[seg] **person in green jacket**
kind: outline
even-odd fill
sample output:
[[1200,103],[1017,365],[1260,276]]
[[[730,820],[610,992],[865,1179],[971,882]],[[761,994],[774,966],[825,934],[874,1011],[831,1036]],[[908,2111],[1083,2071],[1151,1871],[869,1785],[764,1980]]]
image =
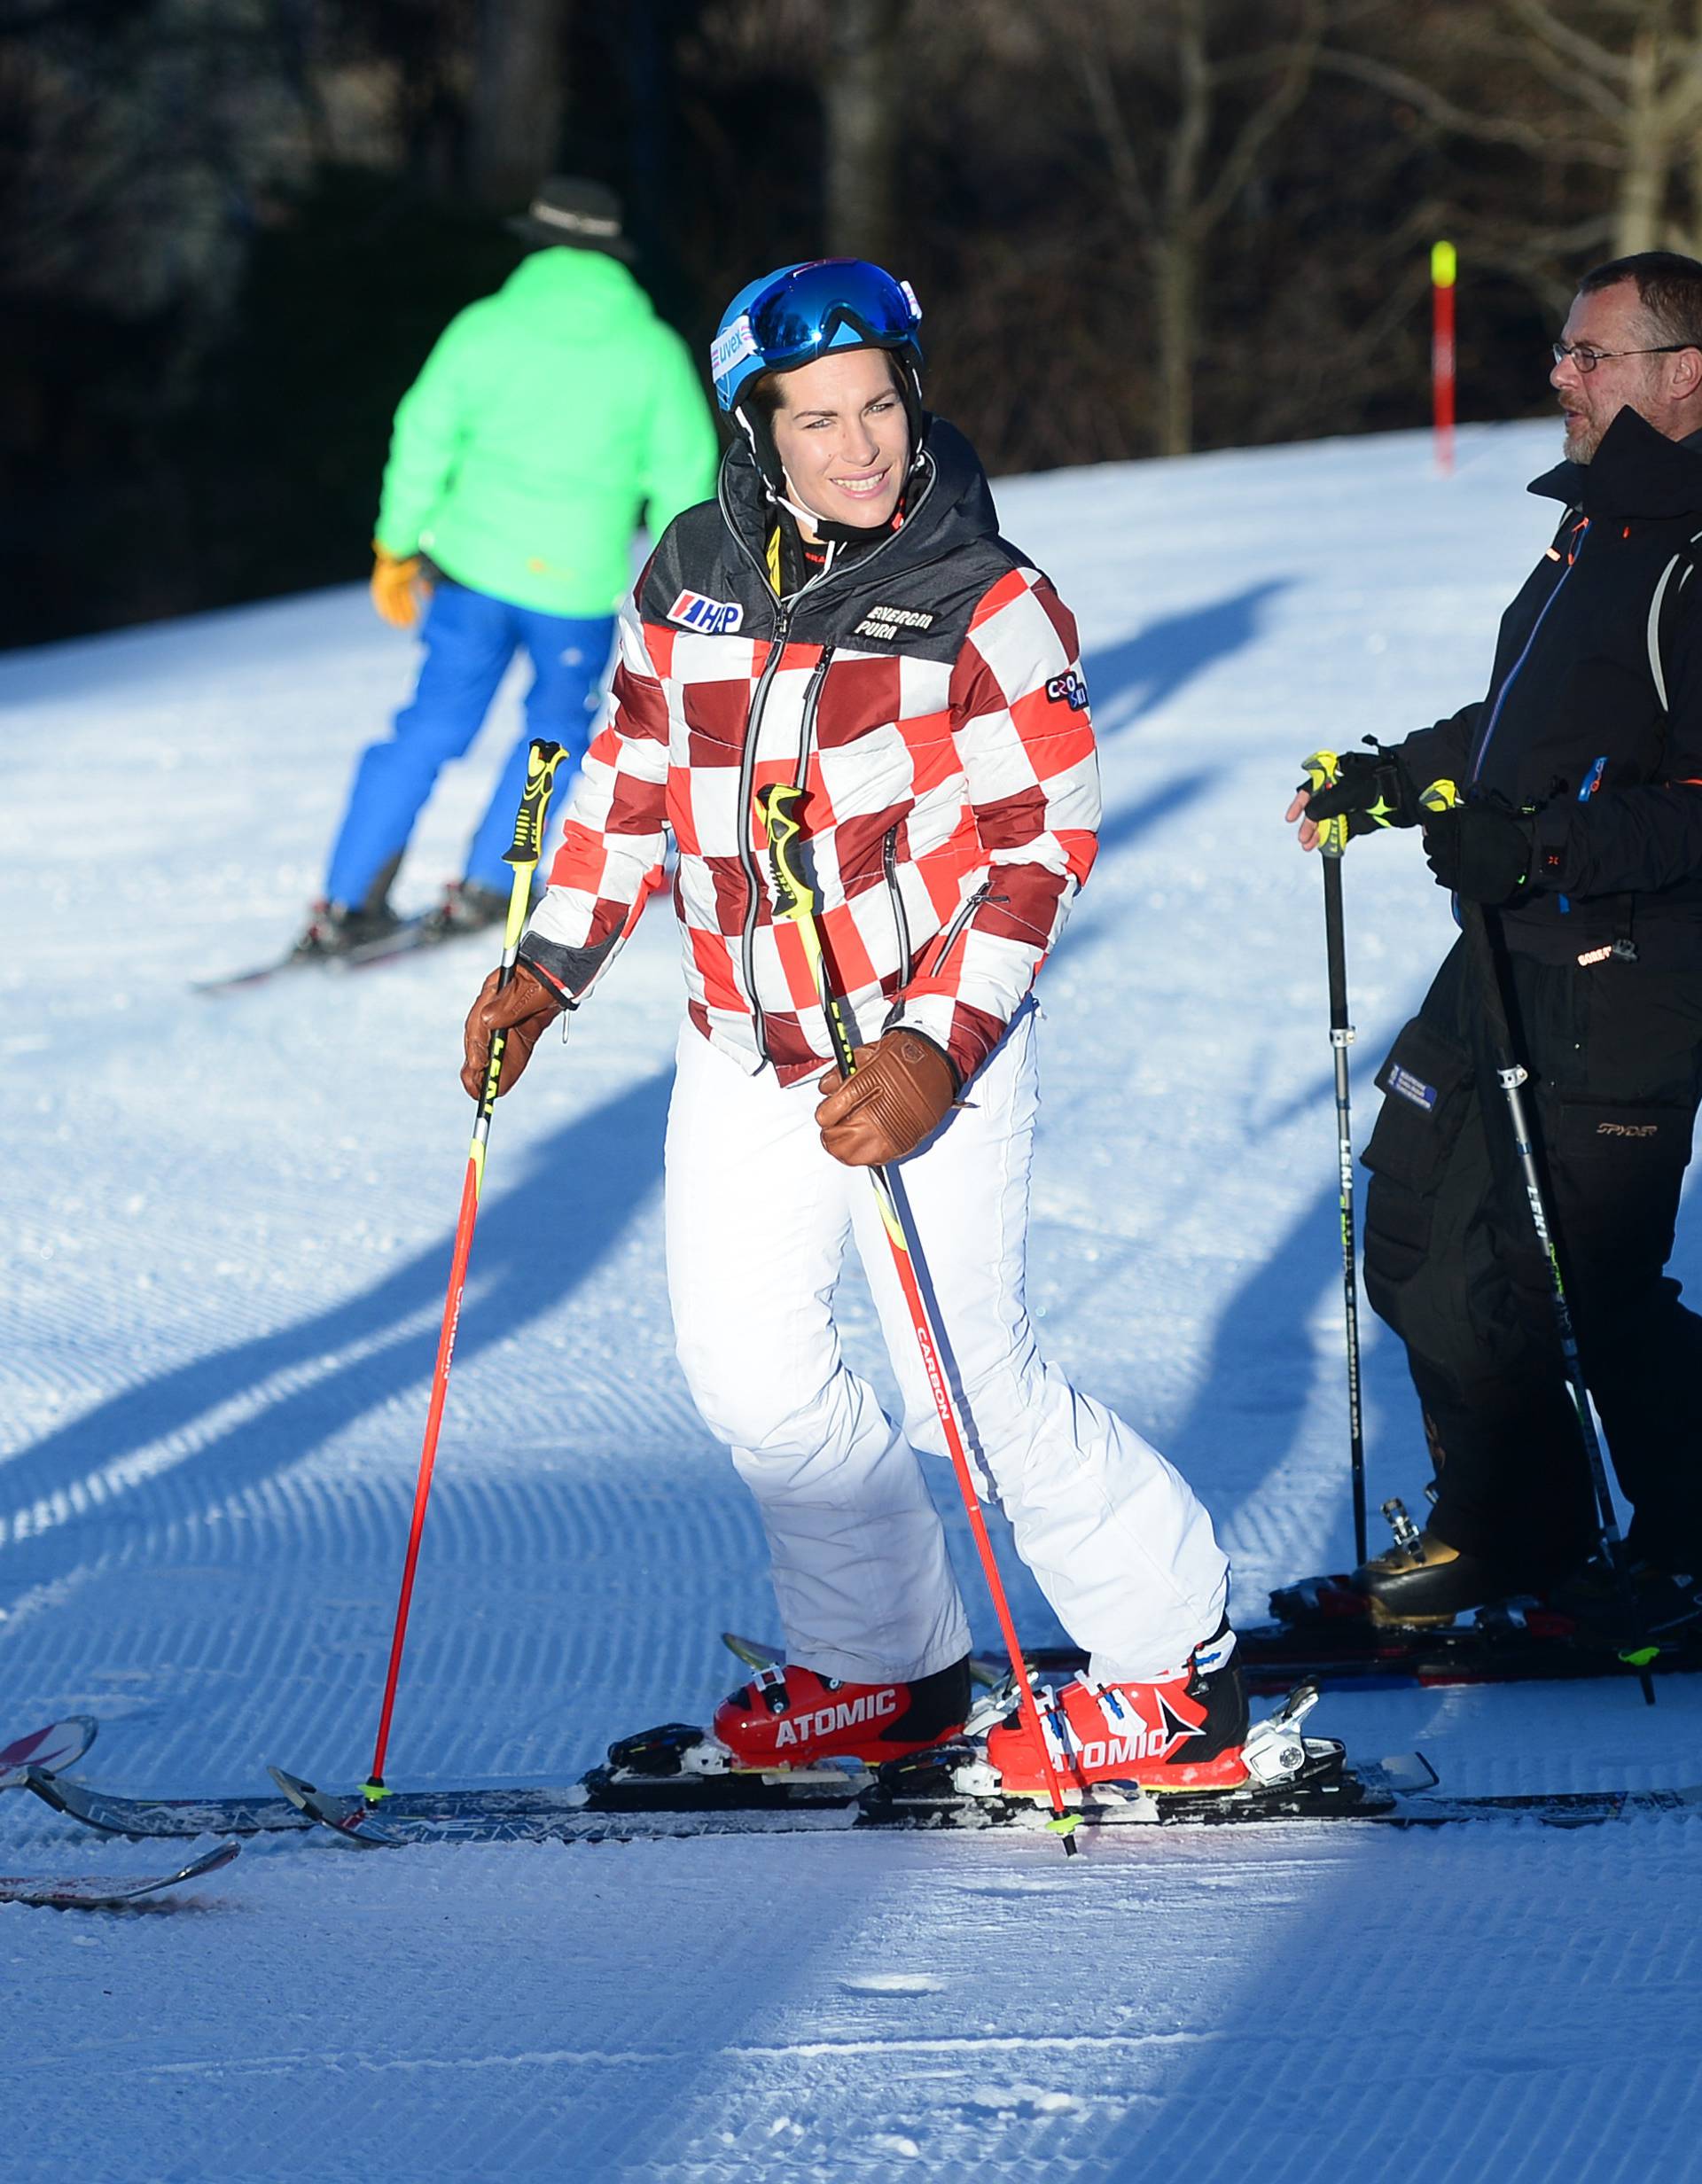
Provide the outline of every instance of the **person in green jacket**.
[[468,852],[464,875],[426,923],[436,936],[497,921],[507,909],[510,874],[502,854],[511,844],[530,739],[542,735],[582,754],[611,651],[616,602],[629,589],[631,540],[642,519],[658,536],[681,511],[713,495],[719,450],[714,427],[687,347],[659,317],[631,271],[619,199],[597,183],[558,177],[545,183],[515,229],[538,246],[496,293],[464,309],[446,329],[397,410],[374,543],[373,604],[387,621],[411,628],[425,610],[423,659],[412,700],[394,716],[391,737],[363,752],[328,867],[324,896],[297,948],[303,956],[341,956],[383,939],[399,924],[387,897],[412,830],[443,763],[468,750],[517,650],[526,649],[534,668],[524,726]]

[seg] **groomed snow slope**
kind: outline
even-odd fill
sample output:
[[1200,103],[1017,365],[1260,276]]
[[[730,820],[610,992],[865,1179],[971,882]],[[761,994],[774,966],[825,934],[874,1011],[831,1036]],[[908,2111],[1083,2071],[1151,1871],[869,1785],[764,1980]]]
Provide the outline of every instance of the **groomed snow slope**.
[[[1097,1843],[1067,1865],[1050,1838],[770,1840],[353,1854],[328,1839],[266,1843],[168,1909],[116,1916],[0,1907],[0,2106],[9,2177],[142,2184],[374,2172],[401,2179],[1252,2178],[1523,2184],[1691,2175],[1702,2128],[1702,1826],[1668,1818],[1573,1835],[1528,1829],[1410,1837],[1316,1828]],[[119,1792],[262,1788],[266,1760],[352,1783],[369,1763],[470,1117],[454,1071],[479,944],[386,970],[200,998],[190,982],[277,951],[312,894],[355,753],[404,691],[410,653],[350,589],[0,660],[5,1094],[0,1445],[0,1741],[71,1708],[104,1723],[82,1774]],[[1305,752],[1424,722],[1480,690],[1498,611],[1544,542],[1550,513],[1520,489],[1557,452],[1550,425],[1464,432],[1456,478],[1436,479],[1419,435],[1085,471],[1002,486],[1003,526],[1054,575],[1081,620],[1104,746],[1107,816],[1100,865],[1042,985],[1046,1089],[1031,1283],[1050,1350],[1180,1461],[1217,1511],[1248,1618],[1269,1585],[1350,1556],[1319,875],[1278,821]],[[694,1419],[670,1354],[657,1191],[678,985],[670,923],[655,912],[574,1034],[499,1111],[390,1759],[394,1782],[565,1778],[614,1732],[699,1712],[734,1680],[715,1632],[772,1627],[759,1527],[727,1463]],[[1677,1783],[1702,1774],[1702,1689],[1668,1678],[1651,1712],[1620,1684],[1328,1696],[1315,1722],[1366,1754],[1422,1745],[1455,1790]],[[1449,940],[1447,909],[1409,839],[1356,846],[1347,869],[1361,1141],[1377,1062]],[[19,1792],[0,1798],[0,1868],[119,1872],[158,1867],[159,1850],[78,1833]],[[1372,1495],[1418,1495],[1425,1464],[1396,1346],[1370,1329],[1366,1367]],[[422,904],[454,870],[502,737],[443,784],[402,888]],[[1056,1635],[1039,1597],[1009,1563],[1026,1633]],[[979,1638],[995,1635],[964,1552]]]

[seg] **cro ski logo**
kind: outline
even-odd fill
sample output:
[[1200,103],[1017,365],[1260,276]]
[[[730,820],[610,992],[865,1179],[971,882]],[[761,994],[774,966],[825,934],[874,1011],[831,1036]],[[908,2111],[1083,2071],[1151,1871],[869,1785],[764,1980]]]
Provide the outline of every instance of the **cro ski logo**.
[[668,612],[668,619],[701,634],[722,635],[738,630],[743,622],[743,608],[737,603],[718,601],[687,590],[682,591]]

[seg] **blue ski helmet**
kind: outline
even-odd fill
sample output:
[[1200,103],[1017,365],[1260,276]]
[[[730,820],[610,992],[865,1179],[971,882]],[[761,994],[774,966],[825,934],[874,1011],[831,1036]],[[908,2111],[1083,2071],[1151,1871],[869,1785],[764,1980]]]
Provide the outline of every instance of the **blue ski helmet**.
[[913,390],[919,412],[921,350],[916,335],[922,314],[912,288],[867,261],[844,258],[789,264],[746,285],[727,307],[711,347],[711,368],[721,410],[738,415],[742,395],[752,381],[765,372],[800,367],[831,351],[874,347],[898,357],[909,393]]

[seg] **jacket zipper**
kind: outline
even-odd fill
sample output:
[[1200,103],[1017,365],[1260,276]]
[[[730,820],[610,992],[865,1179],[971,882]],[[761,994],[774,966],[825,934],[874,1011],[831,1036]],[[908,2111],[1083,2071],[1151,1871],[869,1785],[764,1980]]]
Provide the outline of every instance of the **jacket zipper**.
[[758,1050],[765,1062],[771,1060],[766,1040],[766,1018],[757,993],[754,956],[754,939],[763,879],[750,838],[756,751],[766,695],[784,654],[791,621],[791,605],[784,603],[777,607],[775,633],[770,641],[771,649],[753,693],[747,718],[739,772],[740,862],[747,881],[747,902],[741,934],[740,962],[753,1017],[753,1027]]
[[901,823],[895,823],[884,838],[882,858],[886,881],[893,906],[900,948],[900,990],[908,986],[914,972],[907,917],[897,878],[896,840]]
[[1510,690],[1528,658],[1545,619],[1581,556],[1588,538],[1590,519],[1583,519],[1575,550],[1567,556],[1566,566],[1539,613],[1521,652],[1507,674],[1496,695],[1490,716],[1473,761],[1470,778],[1474,784],[1479,778],[1489,745]]
[[[747,882],[747,904],[741,933],[740,963],[753,1015],[753,1029],[758,1050],[765,1063],[773,1061],[766,1040],[766,1017],[756,992],[754,937],[763,878],[749,838],[756,750],[766,696],[785,648],[794,609],[811,591],[829,581],[834,572],[831,564],[788,597],[777,601],[769,656],[761,674],[747,715],[739,775],[740,862]],[[797,782],[802,785],[821,686],[834,648],[826,643],[805,696]],[[738,532],[727,500],[724,469],[717,482],[717,503],[730,534],[768,589],[769,574]],[[862,570],[902,533],[892,533],[868,554],[849,566]],[[932,492],[937,474],[931,464],[915,507],[918,511]]]

